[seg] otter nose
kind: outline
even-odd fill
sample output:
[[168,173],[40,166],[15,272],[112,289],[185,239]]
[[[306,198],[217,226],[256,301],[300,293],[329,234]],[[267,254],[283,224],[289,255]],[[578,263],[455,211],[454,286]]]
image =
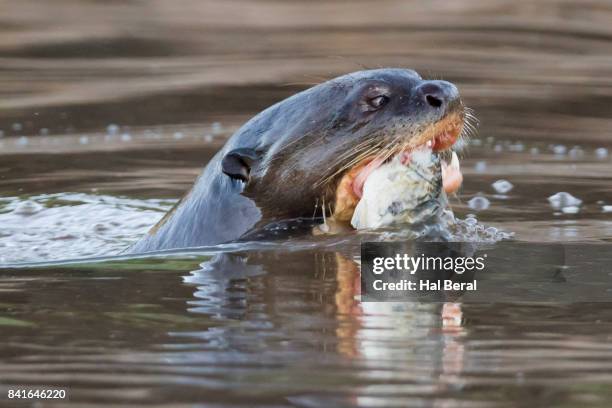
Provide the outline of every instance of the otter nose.
[[436,109],[445,110],[459,100],[459,93],[456,87],[451,82],[437,80],[435,81],[424,81],[419,87],[419,93],[424,102],[431,107]]

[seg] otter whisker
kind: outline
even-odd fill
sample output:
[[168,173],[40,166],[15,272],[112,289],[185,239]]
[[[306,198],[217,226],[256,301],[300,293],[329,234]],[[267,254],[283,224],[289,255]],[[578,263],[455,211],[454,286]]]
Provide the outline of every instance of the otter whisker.
[[312,219],[314,220],[316,216],[316,214],[318,207],[319,198],[317,198],[315,202],[315,207],[313,212]]
[[375,147],[371,147],[371,148],[364,150],[360,152],[354,157],[352,159],[342,166],[340,168],[336,173],[344,171],[366,158],[378,148]]
[[[332,176],[340,172],[345,170],[368,156],[376,150],[380,148],[380,143],[376,143],[370,146],[371,142],[369,143],[364,143],[364,145],[358,149],[353,149],[340,156],[344,156],[348,157],[353,156],[348,162],[341,166],[339,170],[335,172]],[[342,158],[338,158],[337,162],[341,162],[344,157],[340,157]]]
[[464,128],[472,132],[476,130],[474,126],[468,121],[466,120],[464,123]]
[[346,170],[347,168],[352,166],[363,159],[371,155],[371,154],[382,147],[378,144],[376,144],[372,146],[365,146],[358,150],[354,150],[350,152],[350,155],[346,155],[346,157],[339,157],[338,162],[343,162],[345,158],[349,160],[341,167]]
[[477,118],[472,114],[470,113],[466,113],[465,118],[465,123],[467,123],[471,126],[472,126],[476,127],[477,126],[479,122]]
[[477,117],[475,115],[473,110],[468,108],[466,108],[465,115],[465,123],[467,123],[471,126],[476,127],[479,125],[479,121]]
[[[466,112],[464,123],[464,126],[462,130],[462,134],[460,135],[464,136],[471,137],[476,135],[477,133],[478,119],[470,112]],[[464,133],[465,130],[465,135]]]
[[347,170],[361,161],[372,155],[373,153],[379,149],[378,145],[369,148],[361,152],[354,158],[343,165],[337,170],[331,174],[323,178],[318,182],[317,181],[316,186],[319,186],[332,180],[336,176],[341,173]]
[[382,143],[378,142],[374,142],[371,140],[366,140],[358,144],[351,149],[346,151],[338,156],[338,161],[340,161],[345,158],[348,157],[361,150],[368,147],[374,143],[375,145],[379,145]]
[[467,126],[463,128],[459,137],[464,141],[469,139],[475,135],[476,134],[476,130]]
[[326,211],[325,206],[325,197],[323,197],[322,200],[322,206],[323,220],[323,224],[318,227],[324,232],[329,232],[329,226],[327,223]]

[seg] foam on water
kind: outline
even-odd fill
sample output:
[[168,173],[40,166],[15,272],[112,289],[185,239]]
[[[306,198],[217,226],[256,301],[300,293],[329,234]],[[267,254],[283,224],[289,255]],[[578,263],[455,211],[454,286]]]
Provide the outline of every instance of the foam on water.
[[33,196],[25,198],[17,197],[0,198],[0,264],[7,263],[76,258],[119,253],[143,234],[174,204],[174,200],[149,199],[145,200],[79,193],[64,193]]
[[514,233],[501,230],[495,227],[486,225],[481,223],[473,215],[463,219],[455,218],[453,222],[449,225],[449,229],[453,237],[453,241],[470,242],[485,242],[490,243],[514,238]]
[[458,242],[491,243],[514,238],[514,233],[483,224],[472,214],[468,214],[464,220],[455,216],[451,209],[445,209],[439,217],[428,223],[415,226],[398,225],[392,230],[381,233],[380,239],[384,241],[391,240],[399,240],[423,238],[435,241],[442,240]]

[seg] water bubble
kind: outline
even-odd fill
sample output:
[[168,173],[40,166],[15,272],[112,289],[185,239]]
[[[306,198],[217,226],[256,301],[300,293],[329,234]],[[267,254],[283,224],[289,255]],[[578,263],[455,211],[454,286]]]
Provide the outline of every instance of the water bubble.
[[539,148],[535,147],[532,147],[530,150],[530,154],[533,155],[538,155],[540,153]]
[[214,122],[212,125],[212,129],[213,133],[218,133],[222,132],[222,126],[220,122]]
[[490,201],[486,198],[481,196],[477,196],[475,197],[474,197],[468,201],[468,206],[472,209],[478,211],[486,210],[490,205]]
[[20,123],[13,123],[11,127],[13,131],[18,132],[23,130],[23,125]]
[[106,129],[107,133],[110,135],[117,135],[120,129],[118,125],[114,124],[109,124]]
[[602,147],[595,149],[595,154],[597,158],[601,159],[605,159],[608,155],[608,149]]
[[577,207],[582,204],[582,200],[579,199],[566,192],[560,192],[548,197],[548,200],[551,206],[555,209],[562,209],[566,207]]
[[478,222],[478,220],[474,217],[469,217],[465,219],[465,223],[472,226],[476,225]]
[[321,232],[326,233],[330,231],[330,228],[328,224],[324,223],[318,226],[318,227]]
[[475,165],[475,171],[481,173],[485,172],[487,168],[487,165],[485,161],[478,161]]
[[509,150],[513,152],[520,152],[524,151],[525,146],[520,142],[516,143],[509,146]]
[[130,142],[132,139],[131,135],[128,133],[123,133],[121,136],[121,141],[124,142]]
[[79,143],[83,145],[88,144],[89,142],[89,137],[86,135],[84,135],[79,138]]
[[583,156],[584,153],[582,149],[578,146],[575,146],[571,148],[568,153],[571,158],[575,158]]
[[482,145],[482,141],[479,139],[471,139],[470,142],[471,145],[476,146],[480,146]]
[[512,190],[514,186],[509,181],[502,179],[495,181],[492,185],[492,186],[497,193],[504,194]]
[[28,145],[29,143],[28,137],[24,136],[19,137],[15,143],[15,144],[20,147],[24,147]]
[[467,216],[467,218],[463,220],[457,218],[453,218],[452,227],[454,238],[460,241],[477,242],[495,242],[506,239],[512,238],[515,234],[511,233],[505,232],[494,227],[488,227],[484,224],[480,224],[472,214]]
[[566,146],[562,145],[554,145],[553,147],[552,145],[552,150],[555,155],[562,155],[566,154],[567,149]]
[[176,140],[180,140],[183,139],[184,135],[182,132],[176,132],[173,134],[173,138]]
[[562,208],[561,211],[566,214],[577,214],[580,210],[581,209],[577,206],[568,206]]
[[494,146],[494,151],[497,152],[502,152],[503,150],[503,149],[502,145],[498,144]]
[[612,212],[612,205],[604,205],[602,206],[602,210],[605,214],[606,213]]
[[206,134],[204,137],[204,141],[208,143],[212,142],[214,139],[213,135],[209,134]]

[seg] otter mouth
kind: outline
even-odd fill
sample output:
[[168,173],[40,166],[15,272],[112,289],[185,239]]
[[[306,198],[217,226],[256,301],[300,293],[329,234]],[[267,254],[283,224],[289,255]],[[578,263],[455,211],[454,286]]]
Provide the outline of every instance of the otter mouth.
[[[464,116],[462,112],[455,112],[447,115],[440,120],[428,126],[416,135],[411,136],[409,140],[385,155],[375,154],[364,159],[345,172],[340,181],[336,190],[333,218],[339,221],[350,221],[356,206],[362,196],[364,184],[371,173],[385,163],[399,156],[402,163],[406,165],[410,162],[410,154],[415,150],[426,148],[438,153],[450,151],[452,147],[457,141],[462,133],[464,124]],[[442,161],[442,179],[444,191],[449,194],[457,191],[461,184],[463,179],[457,156],[453,151],[450,162]]]

